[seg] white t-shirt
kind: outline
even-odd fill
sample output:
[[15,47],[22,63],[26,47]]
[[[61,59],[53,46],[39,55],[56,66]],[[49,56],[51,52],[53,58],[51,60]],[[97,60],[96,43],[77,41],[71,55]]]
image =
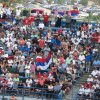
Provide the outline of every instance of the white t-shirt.
[[13,81],[8,81],[7,85],[9,86],[7,87],[13,87],[14,83]]
[[25,56],[21,56],[21,60],[24,61],[25,60]]
[[14,44],[13,47],[16,51],[17,48],[17,44]]
[[84,93],[87,95],[92,91],[88,88],[86,89],[84,89]]
[[26,81],[27,87],[31,87],[30,86],[32,83],[32,79],[27,79]]
[[85,60],[85,56],[84,55],[80,55],[79,58],[80,62],[81,61]]
[[71,72],[71,68],[69,67],[66,68],[67,72],[67,73],[72,74]]
[[92,29],[92,24],[88,24],[88,28],[91,29]]
[[93,82],[93,78],[88,78],[87,81],[89,82]]
[[81,35],[81,37],[84,38],[84,32],[82,30]]
[[25,66],[26,71],[25,69],[26,74],[27,73],[30,73],[30,66],[28,65],[29,66]]
[[28,47],[29,49],[31,44],[30,42],[26,42],[26,43]]
[[12,45],[12,42],[6,42],[8,48],[9,47]]
[[79,94],[84,94],[84,88],[80,88],[79,90]]
[[95,76],[99,73],[97,72],[99,71],[95,70],[93,71],[92,71],[91,75]]
[[27,79],[26,82],[28,84],[32,84],[32,79]]
[[7,14],[6,13],[6,8],[2,8],[3,13]]
[[11,64],[13,63],[13,60],[8,60],[8,63]]
[[40,23],[39,26],[39,28],[43,29],[44,28],[44,24],[42,23]]
[[1,16],[2,18],[3,11],[1,8],[0,11]]
[[100,32],[100,28],[98,26],[97,31],[98,32]]
[[77,36],[80,36],[80,31],[77,31]]
[[1,38],[0,40],[4,43],[5,42],[5,38]]
[[20,16],[21,12],[20,8],[19,10],[18,8],[16,11],[16,16]]
[[50,73],[48,77],[51,81],[53,78],[53,77]]
[[12,12],[11,11],[9,7],[7,10],[6,8],[6,11],[7,15],[11,15]]

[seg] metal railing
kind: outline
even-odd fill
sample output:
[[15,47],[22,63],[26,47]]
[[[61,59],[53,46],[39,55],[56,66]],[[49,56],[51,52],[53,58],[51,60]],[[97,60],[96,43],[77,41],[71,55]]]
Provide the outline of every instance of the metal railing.
[[1,97],[0,95],[1,100],[3,99],[4,100],[9,100],[11,95],[14,95],[16,99],[17,100],[26,100],[27,97],[29,100],[35,99],[38,100],[36,99],[43,100],[63,100],[62,95],[62,94],[59,90],[59,92],[54,91],[54,92],[49,91],[48,92],[46,88],[33,87],[27,88],[29,87],[25,88],[27,87],[22,88],[22,87],[14,89],[15,88],[11,89],[7,89],[4,87],[3,89],[2,87],[1,93]]

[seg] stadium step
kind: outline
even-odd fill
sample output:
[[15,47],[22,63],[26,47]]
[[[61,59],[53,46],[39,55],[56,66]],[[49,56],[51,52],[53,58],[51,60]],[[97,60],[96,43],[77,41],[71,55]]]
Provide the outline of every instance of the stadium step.
[[87,81],[87,79],[91,73],[85,73],[82,78],[78,81],[78,84],[82,84]]
[[83,83],[87,81],[87,79],[91,73],[91,71],[88,73],[84,73],[84,75],[76,81],[77,82],[73,85],[72,89],[68,95],[65,95],[67,96],[63,99],[66,100],[64,99],[69,100],[77,100],[76,97],[77,95],[75,94],[77,94],[81,84],[85,84]]

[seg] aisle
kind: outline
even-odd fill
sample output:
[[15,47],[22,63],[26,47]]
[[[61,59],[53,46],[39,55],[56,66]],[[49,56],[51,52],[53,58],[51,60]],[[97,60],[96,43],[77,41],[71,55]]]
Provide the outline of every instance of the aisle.
[[85,81],[86,82],[87,79],[91,72],[90,70],[90,73],[83,73],[85,74],[81,77],[83,78],[78,79],[76,83],[73,85],[72,89],[68,95],[65,95],[67,96],[63,99],[66,100],[64,99],[69,100],[77,100],[76,97],[77,99],[77,94],[79,90],[81,83],[82,85]]

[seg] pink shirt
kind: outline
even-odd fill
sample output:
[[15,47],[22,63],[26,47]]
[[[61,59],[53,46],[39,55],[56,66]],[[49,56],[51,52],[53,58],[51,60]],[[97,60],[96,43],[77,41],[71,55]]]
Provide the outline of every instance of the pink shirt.
[[36,67],[34,64],[31,64],[31,69],[30,67],[31,72],[34,72]]
[[57,60],[61,63],[65,63],[63,62],[65,61],[63,57],[62,57]]

